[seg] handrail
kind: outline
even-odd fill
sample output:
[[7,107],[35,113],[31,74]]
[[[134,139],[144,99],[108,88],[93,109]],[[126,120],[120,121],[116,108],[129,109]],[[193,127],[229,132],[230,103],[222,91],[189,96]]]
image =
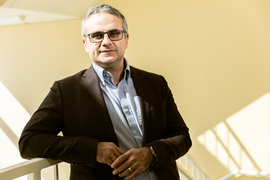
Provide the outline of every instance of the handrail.
[[243,175],[249,176],[252,177],[250,176],[261,177],[265,177],[269,178],[270,177],[270,173],[261,172],[253,171],[241,170],[237,170],[239,171],[234,171],[226,175],[219,179],[220,180],[226,180],[236,175],[240,175],[238,174]]
[[[54,172],[54,180],[58,180],[59,179],[58,174],[58,167],[57,165],[62,161],[58,160],[54,160],[42,158],[36,158],[31,160],[20,163],[6,168],[0,169],[0,179],[6,180],[10,180],[21,177],[27,175],[28,175],[28,180],[41,180],[41,170],[48,167],[53,166],[55,165]],[[209,176],[206,175],[206,174],[193,159],[195,159],[190,155],[185,155],[185,156],[177,160],[177,163],[179,174],[189,180],[210,180]]]
[[180,174],[181,175],[185,176],[186,179],[192,180],[196,180],[191,173],[190,173],[178,163],[177,162],[177,167]]
[[41,180],[41,170],[47,167],[51,166],[56,165],[54,170],[55,174],[55,180],[58,180],[58,168],[57,164],[61,162],[60,160],[54,160],[42,158],[37,158],[17,164],[6,168],[0,169],[0,179],[3,180],[10,180],[27,175],[29,175],[28,178],[28,180]]
[[185,179],[192,180],[210,180],[213,178],[210,178],[209,174],[204,170],[202,166],[198,163],[192,155],[188,153],[184,156],[180,158],[177,160],[177,164],[178,170],[180,174],[181,175],[185,177]]

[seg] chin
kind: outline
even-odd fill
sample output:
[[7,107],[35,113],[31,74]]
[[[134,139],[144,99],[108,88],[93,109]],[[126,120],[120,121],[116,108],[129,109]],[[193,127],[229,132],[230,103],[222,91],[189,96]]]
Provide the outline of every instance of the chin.
[[109,64],[113,63],[117,61],[118,61],[120,60],[116,58],[118,57],[103,57],[105,58],[101,58],[100,61],[100,62],[104,63],[108,63]]
[[117,60],[113,59],[104,59],[106,60],[102,60],[101,63],[106,64],[112,64]]

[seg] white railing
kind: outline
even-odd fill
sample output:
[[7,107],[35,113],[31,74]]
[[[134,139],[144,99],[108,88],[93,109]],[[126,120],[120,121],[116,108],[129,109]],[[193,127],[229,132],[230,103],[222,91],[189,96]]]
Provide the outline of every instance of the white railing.
[[[59,180],[58,173],[58,164],[62,161],[58,161],[42,158],[37,158],[2,169],[0,169],[0,180],[10,180],[18,178],[27,175],[27,180],[41,180],[41,173],[42,169],[52,166],[54,167],[54,180]],[[177,164],[179,173],[181,177],[181,180],[211,180],[209,177],[205,172],[199,165],[191,155],[186,155],[181,158],[177,160]]]
[[178,170],[181,177],[181,180],[210,180],[213,178],[210,178],[209,174],[203,169],[195,159],[194,157],[189,154],[178,159],[177,162]]
[[251,171],[243,170],[240,170],[232,172],[225,176],[219,179],[220,180],[226,180],[234,176],[239,175],[245,175],[251,177],[259,177],[270,178],[270,173],[263,172]]
[[0,169],[0,179],[3,180],[10,180],[14,179],[27,175],[27,179],[30,180],[41,180],[41,170],[48,167],[53,166],[54,166],[54,180],[58,180],[58,168],[57,164],[61,162],[62,161],[56,161],[48,159],[42,158],[38,158],[34,159],[17,164],[6,168]]

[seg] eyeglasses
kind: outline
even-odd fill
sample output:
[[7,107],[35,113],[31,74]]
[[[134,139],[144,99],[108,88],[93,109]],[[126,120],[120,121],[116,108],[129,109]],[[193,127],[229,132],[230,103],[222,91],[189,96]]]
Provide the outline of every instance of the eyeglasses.
[[96,32],[85,35],[89,37],[90,42],[94,43],[98,43],[102,41],[103,41],[105,33],[106,34],[107,34],[110,40],[113,41],[118,41],[122,39],[123,37],[123,35],[124,31],[122,30],[109,30],[111,31],[103,32]]

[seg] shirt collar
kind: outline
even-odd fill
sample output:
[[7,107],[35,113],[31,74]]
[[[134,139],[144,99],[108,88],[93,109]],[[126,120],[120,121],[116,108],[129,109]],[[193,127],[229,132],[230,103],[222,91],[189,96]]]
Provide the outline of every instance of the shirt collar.
[[[112,77],[111,73],[107,71],[103,68],[99,66],[92,62],[92,65],[98,76],[100,80],[103,85],[105,84],[104,78],[105,74],[110,74]],[[130,67],[128,62],[126,58],[124,58],[125,67],[124,72],[124,78],[128,84],[128,81],[131,76]]]

